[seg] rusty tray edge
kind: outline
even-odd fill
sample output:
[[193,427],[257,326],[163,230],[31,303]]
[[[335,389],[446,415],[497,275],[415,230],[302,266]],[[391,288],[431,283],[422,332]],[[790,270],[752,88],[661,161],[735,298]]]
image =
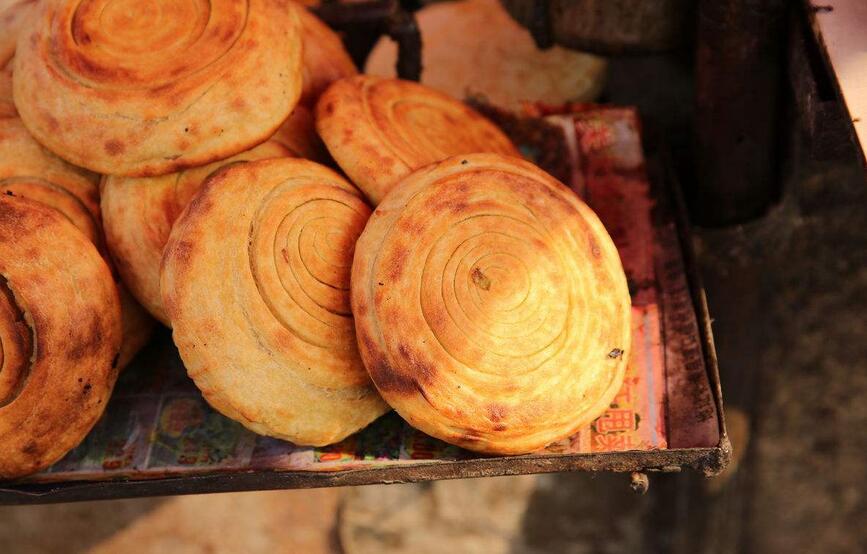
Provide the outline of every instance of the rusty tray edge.
[[440,480],[578,471],[643,472],[678,472],[684,469],[698,470],[710,475],[722,470],[727,462],[725,450],[718,447],[650,451],[633,451],[606,453],[483,459],[436,464],[421,463],[393,468],[387,467],[347,470],[336,472],[240,472],[139,480],[87,481],[32,485],[0,489],[0,504],[40,504],[157,496],[290,489],[407,483]]
[[673,212],[691,296],[698,321],[705,366],[717,412],[717,420],[720,437],[718,445],[712,449],[718,452],[717,465],[708,465],[700,468],[706,476],[710,477],[721,473],[732,459],[732,447],[726,430],[722,391],[718,360],[713,337],[712,324],[706,295],[695,255],[691,238],[691,227],[687,214],[687,209],[682,187],[674,170],[670,152],[661,141],[657,141],[657,149],[652,159],[658,164],[660,172],[659,177],[673,202]]

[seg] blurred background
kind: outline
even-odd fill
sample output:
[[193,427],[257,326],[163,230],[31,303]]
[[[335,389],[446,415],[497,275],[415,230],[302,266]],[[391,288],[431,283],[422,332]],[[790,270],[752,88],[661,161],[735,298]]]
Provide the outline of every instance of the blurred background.
[[[844,105],[845,83],[828,61],[814,17],[838,12],[867,23],[867,12],[846,1],[822,6],[780,0],[699,2],[687,0],[462,1],[431,4],[410,2],[422,33],[423,81],[458,96],[481,93],[500,105],[516,105],[524,98],[637,105],[648,128],[666,138],[690,206],[695,247],[709,299],[734,459],[724,474],[711,479],[695,474],[652,475],[646,495],[632,493],[628,476],[616,474],[557,474],[354,488],[263,492],[0,508],[0,552],[159,552],[454,553],[789,552],[861,552],[867,542],[867,463],[867,194],[863,154],[852,127],[854,99]],[[367,67],[372,73],[394,73],[397,47],[385,37],[373,47]],[[867,83],[867,50],[861,49],[860,77]]]

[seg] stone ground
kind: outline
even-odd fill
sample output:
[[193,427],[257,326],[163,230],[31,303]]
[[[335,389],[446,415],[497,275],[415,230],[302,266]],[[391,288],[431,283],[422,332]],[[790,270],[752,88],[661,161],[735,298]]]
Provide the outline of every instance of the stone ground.
[[261,492],[192,496],[163,499],[125,500],[56,505],[0,508],[0,552],[7,554],[77,553],[112,554],[119,552],[142,552],[182,554],[247,553],[288,553],[331,554],[340,552],[335,526],[339,493],[335,488],[322,490]]
[[[571,474],[308,491],[285,491],[0,508],[0,550],[3,554],[65,552],[248,552],[363,553],[436,552],[508,554],[665,552],[684,553],[861,552],[867,542],[867,463],[867,222],[867,183],[856,164],[804,164],[788,172],[790,183],[780,205],[761,221],[722,230],[697,230],[695,240],[711,306],[729,422],[738,461],[735,470],[711,482],[691,474],[652,476],[649,494],[639,497],[630,492],[626,476]],[[684,115],[668,96],[646,109]],[[641,69],[627,61],[612,76],[612,85]],[[637,101],[625,93],[614,100]]]

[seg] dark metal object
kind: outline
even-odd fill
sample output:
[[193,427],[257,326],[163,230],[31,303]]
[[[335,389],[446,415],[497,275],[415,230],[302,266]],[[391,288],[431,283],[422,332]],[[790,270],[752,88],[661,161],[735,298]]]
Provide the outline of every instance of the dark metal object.
[[544,48],[557,44],[576,49],[607,55],[668,51],[689,43],[695,4],[692,0],[499,0],[512,17],[530,31],[539,47]]
[[695,144],[696,180],[690,194],[692,213],[698,223],[711,226],[733,224],[763,215],[779,195],[779,177],[778,156],[782,107],[782,93],[787,3],[783,0],[702,0],[699,5],[698,40],[696,58],[696,97]]
[[725,463],[723,449],[718,447],[661,451],[641,451],[565,456],[529,456],[483,459],[445,464],[426,464],[397,468],[381,468],[336,472],[267,472],[229,473],[162,479],[133,481],[71,482],[48,485],[22,485],[18,487],[0,488],[0,505],[17,504],[37,504],[154,496],[304,488],[311,488],[419,482],[437,480],[572,471],[602,471],[632,472],[636,471],[677,472],[686,467],[712,474],[721,470]]
[[21,504],[37,504],[154,496],[227,492],[405,483],[437,480],[572,471],[661,472],[678,472],[685,468],[694,469],[710,475],[720,472],[727,461],[728,449],[722,446],[714,448],[679,449],[656,451],[640,451],[562,456],[529,456],[483,459],[442,464],[422,464],[397,468],[380,468],[335,472],[267,472],[225,473],[162,479],[130,481],[74,482],[45,485],[24,485],[0,488],[0,505]]
[[414,15],[403,10],[397,10],[387,19],[387,34],[398,44],[397,74],[400,78],[415,81],[420,80],[422,70],[421,53],[422,45],[420,31]]
[[[845,109],[838,100],[837,85],[832,74],[826,68],[820,34],[814,39],[808,18],[811,12],[803,10],[793,10],[790,19],[788,62],[788,80],[793,96],[792,100],[794,112],[786,119],[800,124],[798,129],[807,137],[806,152],[800,152],[815,161],[844,160],[853,157],[858,149],[853,127]],[[795,142],[797,137],[790,137]]]
[[648,164],[647,168],[651,184],[656,187],[664,187],[665,191],[657,191],[656,195],[659,200],[657,216],[663,218],[665,213],[672,214],[675,221],[678,238],[683,256],[683,263],[690,294],[696,313],[699,330],[701,349],[709,379],[712,394],[717,413],[720,440],[718,446],[721,464],[718,471],[711,473],[705,472],[706,476],[718,474],[729,464],[732,454],[730,441],[726,429],[719,367],[713,335],[711,317],[698,263],[693,248],[692,233],[687,210],[687,206],[667,144],[663,140],[648,133],[644,137],[643,145],[647,153]]
[[330,26],[344,35],[344,42],[356,66],[363,68],[366,59],[373,47],[382,35],[387,35],[397,42],[399,51],[397,65],[397,76],[403,79],[418,81],[421,75],[421,35],[413,11],[419,8],[419,3],[411,0],[371,0],[360,2],[343,3],[338,1],[326,2],[313,9],[314,13]]
[[551,18],[550,0],[533,0],[533,8],[529,29],[534,40],[538,48],[543,49],[547,49],[553,46],[554,42]]

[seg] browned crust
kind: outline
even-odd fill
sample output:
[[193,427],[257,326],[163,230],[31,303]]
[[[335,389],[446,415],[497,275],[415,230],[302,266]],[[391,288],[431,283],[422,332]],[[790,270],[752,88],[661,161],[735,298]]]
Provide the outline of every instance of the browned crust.
[[287,156],[302,157],[319,161],[325,157],[324,148],[315,132],[312,114],[306,107],[298,106],[271,139],[260,145],[227,159],[178,173],[148,178],[106,177],[102,188],[101,205],[107,243],[122,279],[133,295],[149,312],[166,326],[172,325],[162,305],[159,286],[159,266],[163,250],[174,222],[208,175],[225,165],[238,162]]
[[282,158],[226,166],[210,176],[176,222],[163,252],[160,286],[165,309],[173,327],[173,337],[188,372],[209,403],[222,413],[259,433],[303,444],[322,445],[336,442],[365,426],[388,409],[371,384],[358,355],[348,298],[349,274],[354,243],[370,213],[358,190],[330,169],[307,160]]
[[0,66],[11,60],[14,54],[19,33],[26,24],[28,19],[31,15],[36,4],[36,0],[3,0],[0,4]]
[[35,141],[18,118],[0,119],[0,193],[11,193],[44,203],[60,211],[83,233],[102,250],[101,224],[99,207],[98,176],[92,173],[65,162],[48,151]]
[[[0,194],[10,194],[40,202],[57,210],[92,242],[110,265],[105,245],[99,206],[98,176],[88,171],[71,165],[54,156],[35,141],[17,118],[0,119]],[[136,303],[123,286],[119,285],[122,302],[124,340],[118,364],[120,368],[125,367],[148,340],[155,325],[144,309]]]
[[312,109],[299,104],[270,140],[280,143],[288,149],[292,157],[298,157],[322,163],[327,162],[329,158],[324,145],[318,135],[315,128],[315,121]]
[[118,369],[122,370],[128,366],[139,352],[148,344],[157,326],[154,319],[135,299],[124,285],[118,282],[117,286],[120,300],[122,317],[122,342],[117,363]]
[[374,205],[378,204],[399,180],[414,170],[453,155],[488,152],[520,156],[513,144],[496,126],[472,109],[440,92],[412,82],[361,75],[337,81],[322,94],[316,106],[316,122],[319,133],[334,159]]
[[290,156],[292,152],[277,140],[270,140],[252,149],[224,160],[186,171],[157,177],[143,178],[132,178],[109,176],[105,181],[101,202],[107,243],[122,279],[133,295],[154,317],[167,326],[171,326],[171,322],[162,304],[159,283],[160,263],[165,245],[175,221],[198,191],[206,177],[223,166],[244,161]]
[[[596,215],[567,188],[530,163],[494,154],[474,154],[450,158],[412,173],[376,209],[357,244],[352,273],[352,304],[362,359],[383,398],[409,422],[426,433],[459,446],[486,453],[513,454],[532,452],[573,433],[599,415],[608,405],[622,384],[631,343],[630,298],[617,250]],[[616,348],[628,355],[609,356]]]
[[[13,478],[42,470],[60,458],[81,441],[102,414],[117,376],[116,363],[121,341],[121,319],[118,295],[109,268],[91,243],[57,211],[32,201],[4,195],[0,199],[0,272],[14,301],[14,310],[0,310],[4,316],[17,312],[22,314],[33,343],[32,355],[25,370],[17,369],[22,378],[0,409],[0,478]],[[0,324],[2,346],[21,344],[20,334],[7,335],[9,324]],[[7,366],[5,358],[0,376],[17,368]]]
[[[68,161],[101,173],[132,176],[155,176],[224,159],[259,144],[272,135],[298,102],[301,86],[301,41],[297,16],[284,0],[212,1],[208,10],[196,12],[196,2],[165,4],[180,11],[166,14],[145,32],[135,26],[151,20],[147,17],[129,17],[127,13],[142,4],[111,4],[110,10],[99,0],[85,4],[63,0],[45,0],[37,13],[33,30],[21,40],[15,58],[14,98],[24,123],[39,142]],[[126,32],[133,33],[136,39],[123,40]]]
[[17,116],[17,111],[14,105],[12,90],[12,60],[5,65],[0,65],[0,118],[11,117]]

